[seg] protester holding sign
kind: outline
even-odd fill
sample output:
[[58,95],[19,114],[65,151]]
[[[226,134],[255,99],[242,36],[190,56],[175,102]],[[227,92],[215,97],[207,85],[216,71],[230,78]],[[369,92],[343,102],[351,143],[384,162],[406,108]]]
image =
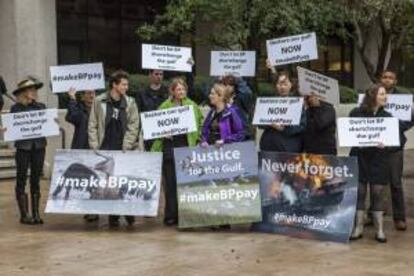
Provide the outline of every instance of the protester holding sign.
[[[136,95],[136,100],[138,108],[140,112],[144,112],[156,110],[168,97],[168,88],[162,83],[164,76],[164,72],[161,70],[154,70],[149,70],[149,84],[144,91],[139,91]],[[154,140],[145,140],[144,143],[144,147],[146,151],[150,150]]]
[[[71,123],[74,127],[74,132],[71,145],[71,149],[89,149],[88,134],[88,123],[90,111],[95,97],[95,90],[90,90],[84,91],[80,96],[80,100],[77,100],[76,95],[76,90],[72,87],[68,93],[69,97],[68,110],[65,118],[67,122]],[[86,221],[91,222],[95,221],[99,219],[98,215],[85,215],[84,218]]]
[[242,142],[245,135],[241,119],[234,107],[235,106],[229,104],[231,100],[231,94],[232,92],[230,88],[221,84],[215,84],[212,89],[210,95],[210,103],[212,107],[205,120],[203,125],[201,141],[203,146],[212,145],[220,146],[225,143]]
[[[291,125],[287,126],[279,124],[273,124],[269,126],[262,127],[264,131],[261,137],[260,144],[260,149],[263,151],[290,152],[297,153],[302,151],[303,147],[303,140],[302,136],[306,126],[306,119],[305,114],[306,113],[302,112],[300,122],[300,124],[295,126]],[[292,95],[292,83],[289,76],[288,72],[281,72],[277,77],[276,81],[276,85],[277,95],[280,97],[287,97]],[[301,110],[296,111],[301,113]]]
[[[238,113],[233,105],[230,105],[232,95],[232,91],[231,87],[221,84],[215,84],[212,89],[209,97],[210,99],[210,103],[212,107],[204,122],[202,132],[201,145],[205,147],[212,145],[221,146],[225,144],[236,142],[240,142],[244,140],[245,134],[242,121]],[[229,229],[231,225],[222,225],[218,227],[224,229]]]
[[[15,141],[16,153],[15,158],[17,171],[15,192],[20,214],[20,223],[25,224],[43,224],[43,221],[40,217],[39,211],[40,193],[40,178],[43,168],[46,144],[47,144],[46,137],[38,138]],[[26,79],[18,83],[17,89],[13,91],[13,94],[16,98],[16,103],[10,108],[10,113],[17,113],[45,109],[46,107],[43,103],[37,102],[37,90],[43,87],[43,83],[35,81],[31,79]],[[30,183],[31,205],[32,216],[31,218],[28,212],[28,197],[25,191],[27,176],[30,167]]]
[[157,139],[152,146],[151,151],[163,151],[163,162],[164,188],[165,198],[164,225],[171,226],[178,224],[177,186],[174,159],[174,148],[183,147],[193,147],[197,145],[200,139],[200,133],[202,121],[202,114],[197,104],[188,98],[187,97],[187,93],[188,87],[184,80],[180,78],[175,78],[170,85],[170,98],[163,102],[158,109],[162,110],[180,106],[193,106],[197,129],[196,131],[178,135],[166,137],[162,139]]
[[[370,186],[370,191],[371,205],[374,222],[377,229],[375,239],[380,242],[386,242],[386,238],[383,229],[383,218],[385,199],[384,188],[388,183],[389,175],[390,153],[390,148],[385,148],[381,142],[377,147],[357,147],[352,148],[350,155],[358,157],[359,173],[359,182],[356,220],[354,229],[350,239],[358,239],[362,237],[364,224],[365,212],[365,204],[368,184]],[[391,114],[384,110],[386,104],[387,98],[385,87],[380,85],[376,85],[367,91],[363,102],[361,106],[354,109],[350,112],[350,117],[391,117]]]
[[232,75],[227,75],[220,79],[220,83],[229,86],[232,90],[231,100],[230,102],[234,107],[241,119],[245,130],[245,139],[251,139],[252,137],[251,125],[250,124],[252,99],[252,91],[245,80],[241,78],[237,78]]
[[334,107],[330,104],[319,99],[319,97],[315,95],[306,96],[306,128],[304,134],[304,151],[307,153],[320,154],[337,155],[336,138],[335,136],[336,132],[336,113]]
[[[400,121],[400,145],[399,149],[390,153],[390,164],[389,168],[390,172],[390,183],[394,222],[396,230],[405,231],[407,228],[405,210],[404,195],[402,179],[403,175],[404,153],[404,146],[407,140],[404,132],[413,127],[414,121],[412,117],[410,121]],[[390,70],[386,70],[382,73],[380,81],[389,94],[399,94],[396,88],[397,80],[396,73]]]
[[[138,139],[139,121],[138,110],[134,99],[126,95],[128,89],[129,77],[126,72],[119,70],[112,74],[109,81],[109,92],[96,97],[92,105],[88,126],[88,138],[91,149],[98,150],[133,150]],[[119,216],[109,216],[109,227],[119,227]],[[130,216],[124,217],[130,226],[134,223],[134,217]]]

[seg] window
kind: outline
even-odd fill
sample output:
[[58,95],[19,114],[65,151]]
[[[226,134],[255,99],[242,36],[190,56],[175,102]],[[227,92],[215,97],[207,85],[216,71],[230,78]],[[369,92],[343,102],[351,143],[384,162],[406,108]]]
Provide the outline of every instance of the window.
[[70,64],[86,62],[104,62],[105,69],[109,71],[115,69],[122,68],[130,72],[136,72],[140,71],[141,58],[140,51],[140,43],[138,38],[135,34],[135,30],[140,24],[153,21],[156,14],[161,13],[166,1],[167,0],[142,0],[138,1],[130,0],[57,0],[57,23],[58,45],[58,60],[59,64]]

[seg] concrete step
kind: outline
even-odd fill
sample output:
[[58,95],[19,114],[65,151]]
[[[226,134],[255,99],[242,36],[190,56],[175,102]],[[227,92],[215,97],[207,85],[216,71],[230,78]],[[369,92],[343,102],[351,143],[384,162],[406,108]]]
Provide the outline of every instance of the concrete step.
[[12,158],[8,158],[6,159],[0,159],[0,168],[15,168],[16,166],[15,160]]
[[4,169],[0,170],[0,179],[6,179],[15,178],[16,176],[16,169],[14,168],[10,168],[12,169]]
[[15,154],[15,149],[0,149],[0,158],[14,158]]

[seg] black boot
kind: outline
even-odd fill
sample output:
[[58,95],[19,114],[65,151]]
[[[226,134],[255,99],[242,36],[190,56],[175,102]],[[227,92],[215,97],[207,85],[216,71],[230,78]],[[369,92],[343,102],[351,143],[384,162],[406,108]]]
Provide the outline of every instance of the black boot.
[[32,212],[32,216],[33,224],[42,224],[44,223],[42,219],[40,217],[39,211],[40,197],[40,193],[31,193],[31,200]]
[[109,227],[112,228],[118,228],[119,226],[119,216],[111,215],[109,215],[108,219],[109,223]]
[[134,225],[135,221],[135,217],[133,216],[125,216],[125,219],[128,225],[129,226],[130,226]]
[[23,193],[24,194],[16,194],[16,198],[18,205],[20,213],[20,223],[23,224],[32,224],[32,220],[29,216],[28,211],[28,198],[27,194]]

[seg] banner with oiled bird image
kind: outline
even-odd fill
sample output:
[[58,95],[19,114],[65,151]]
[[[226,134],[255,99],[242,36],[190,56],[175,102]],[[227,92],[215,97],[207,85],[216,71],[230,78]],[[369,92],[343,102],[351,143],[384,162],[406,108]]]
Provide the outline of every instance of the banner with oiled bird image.
[[54,169],[50,187],[49,196],[45,212],[50,213],[130,215],[135,216],[156,216],[159,202],[161,176],[162,154],[158,153],[131,151],[124,152],[120,151],[67,150],[58,150],[55,155]]
[[260,193],[259,189],[257,152],[253,142],[243,142],[241,143],[226,144],[220,147],[215,146],[187,148],[176,148],[174,151],[177,181],[178,204],[179,214],[179,228],[210,226],[232,224],[241,224],[261,221]]

